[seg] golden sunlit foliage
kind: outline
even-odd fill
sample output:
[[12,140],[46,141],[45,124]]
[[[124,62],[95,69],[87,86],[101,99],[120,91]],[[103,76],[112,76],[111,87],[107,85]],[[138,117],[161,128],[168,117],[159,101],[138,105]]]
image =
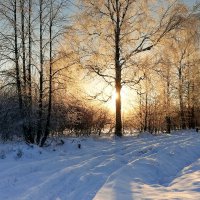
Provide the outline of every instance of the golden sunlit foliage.
[[[197,27],[198,20],[194,17],[190,16],[189,9],[183,4],[176,4],[175,1],[162,2],[152,1],[143,1],[137,2],[133,1],[128,9],[130,10],[124,19],[121,28],[121,37],[120,44],[121,62],[124,63],[122,70],[122,90],[121,94],[122,104],[122,112],[125,113],[126,117],[130,118],[130,113],[134,110],[134,115],[139,111],[139,120],[135,120],[141,125],[136,125],[137,128],[147,129],[148,123],[154,123],[151,127],[156,127],[160,130],[163,129],[167,117],[178,117],[178,114],[174,115],[174,109],[178,110],[180,106],[178,102],[180,101],[178,93],[184,93],[184,91],[180,91],[180,84],[178,84],[178,68],[181,61],[183,66],[186,62],[197,63],[199,61],[193,57],[198,54]],[[82,68],[86,77],[83,81],[85,84],[85,93],[97,100],[108,103],[105,104],[112,112],[115,111],[115,102],[119,94],[115,92],[114,51],[115,41],[113,31],[115,28],[112,21],[116,20],[114,14],[108,12],[109,2],[103,1],[87,1],[81,1],[79,6],[83,7],[83,12],[75,16],[75,21],[74,26],[70,28],[66,37],[66,42],[70,44],[76,44],[73,47],[79,57],[80,68]],[[151,46],[157,45],[150,51],[145,51],[138,55],[139,50]],[[154,122],[148,122],[149,119]],[[110,13],[112,17],[108,17]],[[187,73],[185,72],[184,79]],[[149,118],[150,114],[152,119]]]

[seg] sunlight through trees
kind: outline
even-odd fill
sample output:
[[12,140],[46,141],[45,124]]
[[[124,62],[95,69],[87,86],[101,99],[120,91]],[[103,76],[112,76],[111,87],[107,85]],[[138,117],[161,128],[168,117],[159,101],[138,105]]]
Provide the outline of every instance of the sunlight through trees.
[[67,0],[53,0],[49,1],[43,0],[34,1],[30,0],[6,0],[0,2],[0,23],[1,27],[0,34],[0,108],[1,112],[0,121],[2,137],[8,138],[14,135],[22,135],[27,143],[35,143],[42,146],[50,135],[63,134],[70,134],[85,135],[107,133],[119,136],[137,131],[148,131],[152,133],[165,132],[169,133],[174,129],[194,128],[199,126],[199,102],[200,92],[198,88],[200,83],[199,56],[199,5],[190,8],[182,2],[170,0],[157,1],[113,0],[80,0],[73,4]]

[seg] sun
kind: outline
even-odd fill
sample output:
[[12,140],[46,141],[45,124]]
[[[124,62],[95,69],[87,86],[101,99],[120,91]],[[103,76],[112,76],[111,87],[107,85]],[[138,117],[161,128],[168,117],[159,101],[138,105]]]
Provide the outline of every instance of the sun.
[[[95,79],[95,80],[88,82],[85,86],[86,89],[85,89],[91,97],[96,96],[96,94],[100,94],[100,96],[97,95],[96,101],[94,101],[94,104],[98,102],[110,112],[114,115],[116,111],[116,99],[119,98],[119,97],[114,88],[114,86],[107,87],[107,85],[99,80],[100,79]],[[129,88],[128,86],[124,85],[121,90],[121,108],[122,114],[129,114],[137,105],[138,100],[135,90]],[[95,84],[95,88],[94,90],[94,86]]]
[[[133,106],[131,106],[133,102],[130,102],[134,100],[132,92],[127,88],[126,87],[122,87],[121,94],[121,98],[122,112],[129,112],[132,107]],[[119,97],[119,94],[115,91],[117,90],[113,90],[112,93],[111,99],[112,100],[108,101],[107,106],[108,107],[110,111],[114,113],[116,108],[115,106],[116,104],[116,99],[120,98]]]

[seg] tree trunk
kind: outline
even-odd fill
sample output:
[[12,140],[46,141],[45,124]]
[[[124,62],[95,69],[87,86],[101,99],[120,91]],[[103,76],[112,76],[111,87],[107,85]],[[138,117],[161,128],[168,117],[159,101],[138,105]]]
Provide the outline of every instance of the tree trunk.
[[120,55],[120,24],[119,7],[119,0],[116,0],[116,13],[117,17],[115,31],[115,80],[116,98],[116,118],[115,131],[115,135],[121,137],[122,135],[122,127],[121,110],[121,73]]
[[[116,118],[115,131],[115,135],[119,136],[120,138],[122,135],[122,126],[121,111],[121,86],[120,75],[118,75],[120,74],[116,75],[116,84],[115,82],[116,86],[115,85],[116,89]],[[119,73],[121,72],[117,72],[116,70],[116,74]]]
[[24,20],[24,0],[20,0],[20,5],[21,11],[20,9],[21,15],[21,34],[22,50],[22,61],[23,65],[22,63],[23,69],[22,67],[23,71],[23,91],[24,97],[26,100],[26,87],[27,83],[26,85],[27,80],[26,75],[26,55],[25,50],[26,52],[25,47],[25,35]]
[[145,100],[145,111],[144,124],[144,131],[147,131],[148,123],[148,94],[146,89]]
[[[22,121],[24,120],[23,107],[22,93],[21,86],[20,73],[19,64],[19,60],[18,45],[18,41],[17,24],[17,1],[15,0],[14,3],[14,29],[15,45],[15,68],[16,78],[16,82],[18,97],[19,107],[21,119]],[[24,132],[24,129],[23,130]]]
[[185,116],[184,110],[183,97],[182,81],[182,70],[180,67],[179,72],[179,100],[180,112],[181,124],[181,128],[184,129],[186,128],[185,119],[184,115]]
[[31,72],[32,74],[31,70],[32,64],[32,39],[31,26],[31,22],[32,6],[32,0],[29,0],[29,10],[28,25],[28,32],[29,42],[28,40],[29,44],[29,55],[28,59],[29,59],[28,63],[29,61],[28,66],[28,91],[29,103],[30,109],[32,112],[32,77]]
[[140,84],[139,99],[139,118],[140,128],[140,132],[142,132],[144,127],[143,126],[143,121],[142,116],[143,118],[142,111],[142,93],[141,84]]
[[168,68],[167,73],[167,92],[166,107],[166,121],[167,129],[167,133],[171,133],[171,124],[170,109],[170,103],[171,105],[170,100],[170,73]]
[[195,100],[194,96],[195,88],[194,80],[193,79],[192,86],[192,97],[191,101],[192,99],[191,112],[191,119],[190,124],[192,129],[196,128],[195,127]]
[[42,134],[42,125],[43,109],[43,0],[40,0],[40,69],[39,86],[39,107],[38,124],[37,136],[36,141],[39,145]]
[[28,26],[28,34],[29,40],[28,38],[29,46],[29,55],[28,60],[29,58],[28,65],[28,97],[30,116],[32,113],[32,74],[31,76],[32,72],[31,70],[32,64],[32,39],[31,26],[31,22],[32,6],[32,0],[29,0],[29,9]]
[[21,34],[22,52],[22,62],[23,80],[23,92],[22,90],[23,96],[23,103],[24,103],[23,107],[24,123],[23,121],[24,132],[24,136],[27,143],[34,143],[34,140],[31,133],[30,134],[29,125],[31,123],[27,124],[28,121],[29,123],[30,118],[29,114],[29,110],[27,98],[27,85],[26,68],[26,55],[25,38],[25,18],[24,5],[25,1],[24,0],[20,0],[20,4],[21,20]]
[[52,18],[52,8],[53,10],[52,0],[51,1],[50,13],[50,17],[49,34],[49,47],[50,45],[49,54],[50,59],[49,64],[49,96],[48,107],[47,120],[45,129],[45,133],[41,141],[41,146],[43,146],[50,132],[51,115],[52,109],[52,70],[53,66],[52,51],[52,25],[53,27]]
[[28,94],[27,99],[27,103],[28,121],[28,133],[30,136],[31,143],[34,143],[34,137],[32,127],[32,94],[32,85],[31,70],[32,52],[32,39],[31,28],[31,24],[32,4],[32,0],[29,0],[29,4],[28,19],[28,67],[27,72],[28,70],[27,83]]

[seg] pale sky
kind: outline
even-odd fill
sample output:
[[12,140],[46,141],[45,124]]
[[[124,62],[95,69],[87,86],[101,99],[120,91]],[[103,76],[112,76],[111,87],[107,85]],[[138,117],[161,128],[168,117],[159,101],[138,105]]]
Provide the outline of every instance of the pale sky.
[[[195,4],[197,1],[197,0],[184,0],[182,1],[191,6]],[[199,2],[200,1],[198,1],[198,2]]]

